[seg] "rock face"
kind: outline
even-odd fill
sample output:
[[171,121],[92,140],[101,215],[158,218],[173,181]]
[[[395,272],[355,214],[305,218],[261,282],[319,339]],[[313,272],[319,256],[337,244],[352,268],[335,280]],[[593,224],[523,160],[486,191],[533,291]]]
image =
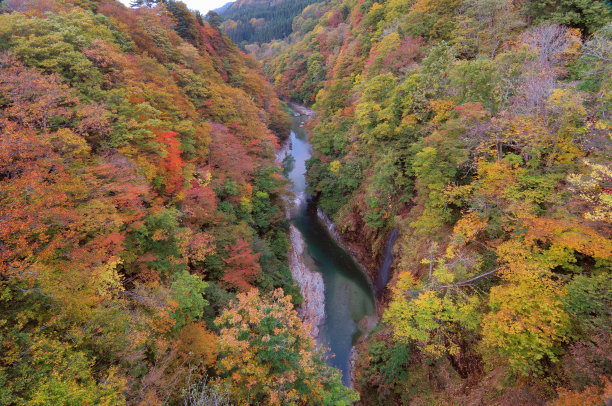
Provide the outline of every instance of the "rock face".
[[389,279],[389,274],[391,267],[393,263],[393,247],[399,235],[399,230],[396,228],[394,228],[389,235],[387,240],[383,254],[381,265],[379,268],[376,279],[374,284],[377,297],[380,297],[386,289]]
[[289,264],[293,279],[297,282],[300,288],[304,301],[298,311],[303,321],[310,326],[312,336],[317,340],[319,335],[319,328],[325,317],[325,307],[324,284],[322,275],[318,272],[312,270],[306,262],[305,245],[301,233],[292,223],[290,226],[290,234],[291,248],[289,252]]
[[355,377],[354,372],[357,359],[358,356],[355,345],[351,349],[349,361],[350,365],[349,374],[349,387],[352,389],[356,388],[355,387]]

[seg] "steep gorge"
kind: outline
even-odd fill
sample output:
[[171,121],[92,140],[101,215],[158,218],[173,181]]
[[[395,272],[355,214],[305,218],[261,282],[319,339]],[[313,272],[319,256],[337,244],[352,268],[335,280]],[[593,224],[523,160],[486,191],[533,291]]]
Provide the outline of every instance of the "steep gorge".
[[305,119],[310,116],[309,112],[299,106],[294,106],[293,123],[285,166],[285,174],[293,183],[292,190],[295,196],[295,202],[290,211],[292,249],[290,253],[290,263],[292,270],[302,289],[304,301],[300,310],[304,320],[319,323],[310,331],[317,338],[317,342],[329,351],[327,362],[342,371],[344,384],[350,385],[352,348],[360,338],[372,328],[376,320],[374,297],[372,286],[366,275],[353,259],[334,238],[317,214],[316,204],[306,192],[305,164],[311,155],[311,147],[307,140],[307,133],[303,127]]
[[[295,20],[304,23],[286,40],[249,48],[264,62],[264,70],[282,96],[313,106],[317,113],[309,127],[313,153],[307,164],[308,191],[314,198],[322,220],[366,268],[376,287],[383,319],[358,350],[356,384],[364,404],[425,404],[448,401],[501,404],[543,403],[557,397],[587,397],[591,390],[604,398],[612,365],[597,348],[611,349],[610,339],[592,339],[610,336],[610,317],[600,311],[610,305],[609,281],[612,257],[609,193],[611,142],[610,136],[612,28],[610,5],[603,1],[571,1],[519,2],[505,0],[401,1],[336,0],[312,6]],[[599,309],[587,317],[581,308],[585,302]],[[586,351],[592,353],[586,370],[579,365]]]
[[[0,404],[13,405],[245,405],[391,405],[470,404],[600,405],[612,397],[612,223],[612,11],[608,0],[331,0],[310,5],[295,19],[290,39],[248,47],[262,60],[266,81],[259,63],[218,30],[218,19],[203,16],[177,1],[142,0],[129,8],[113,0],[5,0],[0,2]],[[316,114],[297,104],[289,115],[276,93],[316,109]]]

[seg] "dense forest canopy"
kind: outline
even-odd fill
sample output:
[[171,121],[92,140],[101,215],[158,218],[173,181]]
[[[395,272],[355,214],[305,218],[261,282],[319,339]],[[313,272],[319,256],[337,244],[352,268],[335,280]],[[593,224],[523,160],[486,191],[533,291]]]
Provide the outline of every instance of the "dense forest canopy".
[[[324,358],[293,309],[303,300],[287,266],[288,229],[283,198],[288,188],[274,157],[278,145],[288,134],[289,119],[271,86],[262,77],[257,61],[239,51],[232,41],[179,2],[149,2],[130,10],[114,0],[5,0],[0,7],[0,405],[205,405],[209,398],[220,404],[349,404],[357,395],[342,385],[338,372],[326,366]],[[233,332],[244,327],[237,317],[246,317],[253,328],[237,335]]]
[[221,25],[222,30],[236,43],[242,46],[247,44],[258,43],[266,43],[270,41],[287,37],[292,31],[292,24],[295,17],[300,14],[305,7],[315,2],[315,0],[278,0],[274,1],[266,0],[243,0],[234,2],[217,10],[224,21]]
[[[504,405],[603,405],[612,398],[612,7],[608,0],[419,0],[239,1],[215,14],[201,15],[177,1],[136,0],[130,9],[114,0],[5,0],[0,3],[0,405],[382,405],[481,404]],[[328,366],[325,349],[316,344],[298,310],[304,299],[287,263],[290,246],[288,211],[289,186],[274,155],[289,136],[289,110],[279,97],[309,105],[317,112],[307,125],[314,154],[307,163],[308,191],[373,277],[389,235],[397,235],[391,281],[378,297],[379,324],[357,344],[351,389],[342,385],[340,372]],[[251,52],[244,54],[232,39]]]
[[392,229],[399,230],[393,281],[381,301],[385,308],[382,322],[359,349],[355,382],[365,404],[541,404],[558,397],[555,404],[603,404],[612,394],[612,341],[612,166],[612,9],[606,1],[556,0],[334,0],[308,6],[294,21],[294,31],[289,39],[247,48],[264,61],[264,70],[281,95],[313,106],[318,115],[310,125],[314,153],[308,164],[308,188],[363,261],[375,264]]

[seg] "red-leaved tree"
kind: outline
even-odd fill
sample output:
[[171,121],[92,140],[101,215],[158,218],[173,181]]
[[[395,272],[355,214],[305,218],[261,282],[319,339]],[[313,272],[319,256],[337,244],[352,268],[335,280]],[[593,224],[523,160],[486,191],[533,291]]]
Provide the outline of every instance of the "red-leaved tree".
[[227,266],[222,280],[230,286],[242,291],[248,291],[253,288],[252,284],[261,270],[258,262],[260,254],[252,252],[251,248],[245,239],[239,238],[236,243],[229,246],[228,258],[222,258]]
[[180,155],[181,153],[180,144],[176,137],[179,133],[172,131],[166,131],[158,134],[155,140],[165,147],[165,155],[162,160],[162,164],[165,171],[165,191],[170,194],[175,192],[182,187],[183,181],[182,171],[183,169],[184,163]]

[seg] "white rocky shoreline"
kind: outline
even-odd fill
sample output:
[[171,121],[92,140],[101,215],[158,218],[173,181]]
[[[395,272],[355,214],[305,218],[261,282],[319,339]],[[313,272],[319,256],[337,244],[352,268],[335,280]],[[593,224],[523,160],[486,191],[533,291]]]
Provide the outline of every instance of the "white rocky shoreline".
[[303,298],[303,302],[298,311],[304,323],[310,326],[310,335],[318,341],[319,335],[319,329],[325,318],[325,289],[322,275],[318,272],[312,270],[306,262],[305,245],[304,241],[300,232],[292,223],[290,226],[290,237],[291,247],[289,251],[289,266],[294,280],[298,283]]

